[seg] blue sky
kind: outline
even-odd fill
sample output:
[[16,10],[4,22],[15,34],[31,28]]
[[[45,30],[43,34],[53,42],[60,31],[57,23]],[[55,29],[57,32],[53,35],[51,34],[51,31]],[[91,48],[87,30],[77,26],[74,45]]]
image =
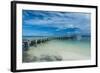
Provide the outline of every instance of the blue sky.
[[85,35],[89,35],[90,33],[90,17],[91,19],[90,15],[91,17],[90,13],[80,13],[76,12],[78,13],[72,12],[58,12],[48,11],[44,11],[28,10],[23,10],[22,13],[22,26],[23,36],[61,36],[59,35],[65,36],[69,33],[80,32],[80,34]]

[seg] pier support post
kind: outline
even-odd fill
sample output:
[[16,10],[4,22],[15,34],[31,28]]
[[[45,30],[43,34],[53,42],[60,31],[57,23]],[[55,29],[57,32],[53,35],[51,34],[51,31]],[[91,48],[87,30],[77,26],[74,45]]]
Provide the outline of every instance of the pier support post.
[[35,40],[35,45],[37,48],[37,40]]

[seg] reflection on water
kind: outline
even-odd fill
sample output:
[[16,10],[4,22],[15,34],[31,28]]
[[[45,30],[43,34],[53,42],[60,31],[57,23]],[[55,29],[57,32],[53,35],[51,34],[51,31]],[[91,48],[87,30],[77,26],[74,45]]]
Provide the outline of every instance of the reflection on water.
[[[90,55],[91,51],[90,38],[85,38],[87,37],[80,39],[82,40],[70,39],[62,39],[58,40],[60,39],[55,39],[49,40],[49,39],[44,41],[36,42],[37,45],[34,45],[34,42],[33,45],[30,46],[30,44],[27,50],[26,49],[25,51],[23,47],[23,59],[24,64],[26,61],[26,63],[31,62],[41,62],[56,61],[62,61],[66,60],[64,61],[71,60],[86,60],[91,58],[91,53]],[[31,37],[31,41],[33,38]],[[26,39],[26,36],[25,38],[23,39]],[[30,37],[27,37],[29,39]]]

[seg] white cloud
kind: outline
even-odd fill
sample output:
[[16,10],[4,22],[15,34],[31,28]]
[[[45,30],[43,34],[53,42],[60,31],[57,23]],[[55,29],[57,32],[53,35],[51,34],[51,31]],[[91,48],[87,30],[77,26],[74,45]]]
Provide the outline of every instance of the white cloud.
[[87,29],[87,31],[90,27],[90,23],[89,25],[90,19],[90,14],[82,13],[70,13],[66,12],[68,13],[54,12],[47,12],[47,15],[46,13],[42,11],[38,12],[38,11],[34,13],[34,11],[32,12],[30,12],[34,14],[43,16],[43,18],[42,19],[37,17],[32,19],[24,20],[24,23],[28,25],[37,25],[49,27],[54,27],[59,28],[55,30],[57,31],[68,28],[72,28],[77,27],[83,29]]

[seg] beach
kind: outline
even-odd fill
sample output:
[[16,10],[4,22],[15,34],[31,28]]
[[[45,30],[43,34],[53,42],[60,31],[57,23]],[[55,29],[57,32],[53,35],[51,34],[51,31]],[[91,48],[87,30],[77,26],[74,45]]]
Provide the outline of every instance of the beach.
[[54,61],[65,61],[80,60],[89,60],[91,57],[91,49],[90,40],[75,40],[69,39],[61,40],[53,39],[55,40],[50,40],[46,42],[38,44],[36,45],[38,46],[30,46],[27,51],[23,51],[23,60],[24,64],[26,61],[26,63],[31,62],[47,62],[51,61],[49,62]]

